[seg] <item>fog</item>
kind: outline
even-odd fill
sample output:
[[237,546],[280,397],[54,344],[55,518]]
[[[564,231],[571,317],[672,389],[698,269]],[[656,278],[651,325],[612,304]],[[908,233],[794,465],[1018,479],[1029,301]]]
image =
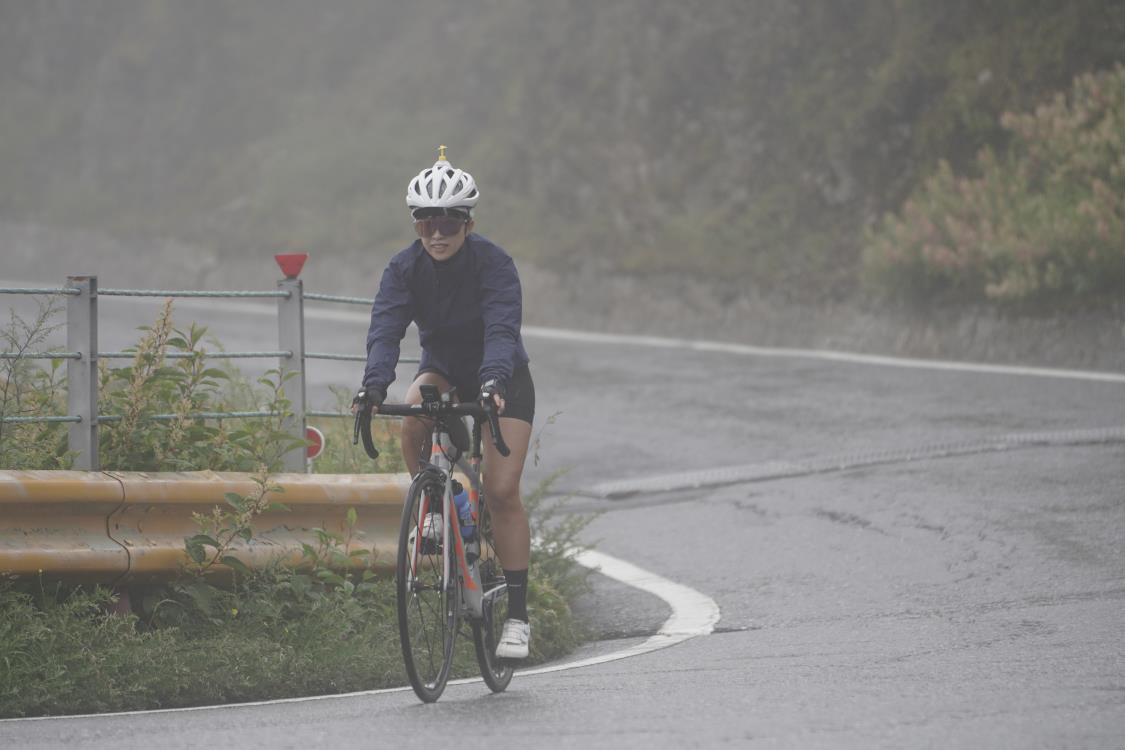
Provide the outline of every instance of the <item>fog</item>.
[[[875,319],[862,282],[865,234],[885,211],[895,211],[941,158],[968,169],[978,148],[1003,141],[999,113],[1032,106],[1081,71],[1103,68],[1121,57],[1120,10],[1105,2],[996,5],[863,2],[744,3],[739,0],[595,3],[498,0],[480,3],[262,0],[198,4],[161,0],[1,1],[0,10],[0,275],[11,281],[59,282],[68,274],[97,274],[104,286],[271,288],[277,276],[270,257],[277,252],[308,252],[306,284],[317,291],[371,295],[385,260],[413,239],[403,198],[408,179],[435,160],[443,143],[453,164],[473,172],[482,190],[477,230],[510,251],[522,270],[529,322],[781,343],[895,348],[908,321]],[[911,333],[906,349],[939,351],[955,344],[923,344]]]

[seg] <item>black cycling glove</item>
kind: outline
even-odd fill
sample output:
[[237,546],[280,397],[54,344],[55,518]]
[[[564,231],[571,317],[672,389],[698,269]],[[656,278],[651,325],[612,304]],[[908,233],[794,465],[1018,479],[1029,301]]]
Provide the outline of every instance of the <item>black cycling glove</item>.
[[382,399],[379,393],[373,390],[368,389],[362,386],[357,392],[352,402],[352,406],[358,409],[368,411],[373,407],[377,407],[382,403]]
[[503,382],[496,379],[491,379],[482,384],[480,393],[478,397],[478,402],[493,404],[493,396],[499,395],[503,400],[506,396],[506,388]]

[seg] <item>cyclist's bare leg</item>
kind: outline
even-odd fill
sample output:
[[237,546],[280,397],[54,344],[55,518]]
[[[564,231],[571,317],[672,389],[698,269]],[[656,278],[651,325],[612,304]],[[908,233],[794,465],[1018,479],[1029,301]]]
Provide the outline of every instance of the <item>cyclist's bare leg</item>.
[[485,425],[485,437],[483,441],[485,497],[492,516],[495,543],[503,568],[507,570],[526,570],[529,564],[530,546],[530,536],[527,515],[522,503],[520,488],[520,481],[529,446],[532,430],[532,424],[519,419],[500,417],[501,434],[511,451],[508,457],[500,456],[492,442],[489,427]]
[[[417,474],[420,459],[429,457],[431,436],[434,421],[424,418],[408,417],[403,419],[401,430],[401,449],[405,465],[412,476]],[[418,404],[422,402],[420,386],[424,384],[435,384],[442,393],[450,390],[451,386],[445,378],[435,372],[426,372],[419,375],[410,386],[405,397],[405,403]]]

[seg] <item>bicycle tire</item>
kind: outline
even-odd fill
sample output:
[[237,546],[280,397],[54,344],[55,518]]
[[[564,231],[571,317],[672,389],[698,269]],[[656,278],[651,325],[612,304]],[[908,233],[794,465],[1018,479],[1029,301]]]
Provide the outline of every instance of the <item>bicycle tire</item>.
[[[444,487],[440,477],[424,472],[415,479],[408,491],[401,521],[396,566],[396,599],[400,639],[405,667],[413,690],[423,702],[431,703],[437,700],[444,690],[451,669],[460,608],[457,593],[456,573],[450,563],[448,577],[444,572],[442,528],[447,522],[443,515],[436,528],[438,541],[427,540],[423,535],[424,517],[435,505],[440,513]],[[455,527],[446,533],[459,533]]]
[[483,498],[478,511],[478,530],[480,541],[480,559],[478,564],[484,596],[482,619],[471,622],[475,651],[482,678],[493,693],[503,692],[510,683],[514,671],[511,664],[495,656],[497,645],[501,636],[507,607],[506,583],[493,540],[491,518]]

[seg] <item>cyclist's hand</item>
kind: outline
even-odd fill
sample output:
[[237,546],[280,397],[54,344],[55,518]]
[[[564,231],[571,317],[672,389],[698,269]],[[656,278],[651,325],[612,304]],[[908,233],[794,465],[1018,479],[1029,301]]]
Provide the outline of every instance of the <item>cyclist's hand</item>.
[[503,414],[505,407],[505,400],[506,390],[503,384],[494,378],[482,384],[478,400],[483,406],[490,402],[495,406],[498,414]]
[[351,413],[354,415],[363,410],[372,413],[377,413],[380,405],[380,400],[377,393],[369,391],[365,388],[361,388],[354,397],[351,406]]

